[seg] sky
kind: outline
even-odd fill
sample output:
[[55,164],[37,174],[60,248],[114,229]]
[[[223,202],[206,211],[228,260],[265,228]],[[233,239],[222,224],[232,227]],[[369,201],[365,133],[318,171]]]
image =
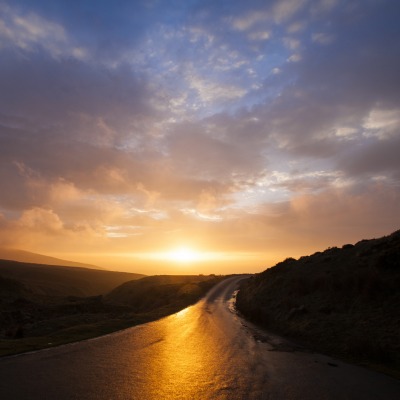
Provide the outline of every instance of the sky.
[[124,1],[0,0],[0,246],[16,248],[98,265],[106,268],[145,273],[228,273],[261,271],[288,257],[298,257],[331,247],[387,235],[400,228],[400,2],[389,0],[218,0]]

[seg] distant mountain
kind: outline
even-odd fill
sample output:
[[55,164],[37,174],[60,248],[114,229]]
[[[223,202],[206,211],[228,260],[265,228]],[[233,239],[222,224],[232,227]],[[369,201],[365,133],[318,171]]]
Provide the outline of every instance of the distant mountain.
[[88,268],[101,270],[105,268],[103,268],[93,265],[70,261],[56,258],[48,256],[22,250],[6,248],[0,248],[0,259],[17,261],[21,262],[38,264],[53,265]]
[[[106,294],[123,283],[144,277],[144,275],[132,273],[101,270],[77,267],[33,264],[7,260],[0,260],[0,277],[18,282],[23,285],[24,290],[34,295],[57,296],[93,296]],[[8,281],[3,281],[3,287],[12,287],[12,283]]]
[[348,243],[341,248],[334,247],[297,259],[289,258],[273,267],[243,282],[237,296],[236,306],[244,316],[276,332],[293,338],[297,341],[317,351],[341,357],[350,361],[376,367],[400,378],[400,230],[388,236],[377,239],[363,240],[353,245]]

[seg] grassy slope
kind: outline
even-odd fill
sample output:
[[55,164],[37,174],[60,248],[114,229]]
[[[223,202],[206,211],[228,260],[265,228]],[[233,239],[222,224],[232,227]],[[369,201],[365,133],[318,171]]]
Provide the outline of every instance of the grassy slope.
[[373,367],[400,378],[400,230],[387,237],[371,240],[364,240],[354,245],[345,245],[341,249],[332,248],[298,260],[288,259],[244,282],[237,297],[237,307],[246,317],[279,333],[292,337],[313,349],[351,361]]
[[189,276],[179,275],[174,276],[168,275],[163,275],[159,276],[152,276],[141,279],[137,281],[126,282],[109,293],[105,298],[109,303],[130,307],[137,312],[146,312],[157,309],[171,309],[176,310],[181,309],[195,302],[207,292],[213,285],[221,280],[221,277],[206,276],[200,275],[196,276],[190,275]]
[[93,296],[107,293],[119,285],[130,280],[142,278],[145,275],[130,273],[90,269],[86,268],[63,266],[54,266],[35,264],[31,264],[5,260],[0,260],[0,276],[11,279],[14,279],[24,284],[28,290],[35,294],[58,296],[66,296],[70,295],[79,296]]
[[43,255],[22,250],[0,247],[0,259],[18,261],[24,263],[29,263],[50,265],[54,265],[67,266],[88,268],[95,269],[104,269],[97,266],[66,260],[60,259],[53,257]]
[[[127,282],[116,288],[104,296],[92,296],[88,297],[43,295],[32,289],[32,279],[30,286],[23,282],[16,279],[5,278],[0,275],[0,355],[7,355],[61,344],[97,336],[160,318],[186,307],[199,299],[215,284],[220,281],[222,277],[206,276],[155,276]],[[71,289],[72,282],[70,280],[67,286]],[[95,274],[94,270],[88,270]]]

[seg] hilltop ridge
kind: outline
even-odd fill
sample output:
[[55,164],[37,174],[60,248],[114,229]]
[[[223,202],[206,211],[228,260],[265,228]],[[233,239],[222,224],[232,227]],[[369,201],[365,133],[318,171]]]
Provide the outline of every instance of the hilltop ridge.
[[132,280],[144,277],[145,275],[133,273],[91,269],[89,268],[65,266],[60,266],[26,263],[0,259],[0,275],[4,278],[16,280],[22,284],[33,294],[39,295],[62,296],[92,296],[105,294],[123,283]]
[[34,264],[41,264],[59,266],[79,267],[83,268],[98,269],[100,270],[105,269],[94,265],[61,259],[53,257],[31,252],[28,251],[10,248],[0,247],[0,259],[5,260],[15,261]]

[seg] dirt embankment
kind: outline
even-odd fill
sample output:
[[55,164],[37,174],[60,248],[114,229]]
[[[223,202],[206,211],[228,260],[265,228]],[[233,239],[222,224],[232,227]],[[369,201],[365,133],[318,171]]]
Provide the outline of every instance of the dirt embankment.
[[290,258],[244,282],[237,297],[237,307],[244,316],[276,332],[290,337],[317,351],[342,358],[351,362],[363,364],[388,373],[399,378],[400,370],[400,230],[389,236],[371,240],[363,240],[354,245],[348,244],[340,248],[331,248],[297,260]]

